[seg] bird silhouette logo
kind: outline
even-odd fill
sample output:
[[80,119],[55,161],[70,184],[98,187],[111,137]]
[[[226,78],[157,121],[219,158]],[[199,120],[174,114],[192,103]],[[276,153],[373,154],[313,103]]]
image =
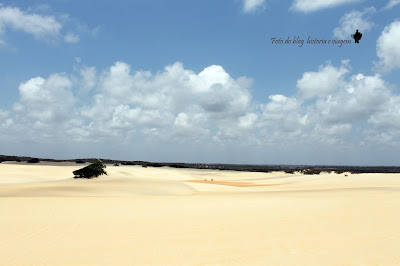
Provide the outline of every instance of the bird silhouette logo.
[[362,37],[362,33],[357,30],[359,29],[357,29],[355,34],[353,34],[351,35],[355,42],[355,43],[359,43],[359,41]]

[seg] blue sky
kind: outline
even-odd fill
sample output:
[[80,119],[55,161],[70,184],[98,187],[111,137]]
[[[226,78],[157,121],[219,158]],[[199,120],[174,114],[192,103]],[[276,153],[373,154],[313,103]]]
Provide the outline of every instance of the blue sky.
[[[77,1],[60,0],[51,2],[35,1],[2,1],[0,8],[0,154],[59,158],[94,157],[134,160],[270,164],[319,164],[398,165],[397,153],[400,142],[400,43],[399,0],[376,1],[338,0],[295,0],[289,1],[261,0],[189,1]],[[364,34],[360,43],[332,44],[273,44],[271,38],[291,39],[295,36],[307,41],[308,37],[326,40],[349,40],[357,28]]]

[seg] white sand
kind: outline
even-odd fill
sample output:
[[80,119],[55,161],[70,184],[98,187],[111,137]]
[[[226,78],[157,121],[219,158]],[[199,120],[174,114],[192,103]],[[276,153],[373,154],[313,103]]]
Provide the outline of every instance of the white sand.
[[[292,175],[280,172],[272,173],[253,173],[225,171],[161,168],[144,168],[136,166],[108,166],[106,170],[110,175],[91,180],[74,180],[71,172],[83,165],[34,165],[2,163],[0,167],[0,265],[48,264],[91,265],[105,264],[112,265],[300,265],[400,265],[400,174],[370,174],[348,175],[324,174],[312,176]],[[203,179],[214,180],[207,183],[188,182]],[[230,185],[219,185],[218,181]]]

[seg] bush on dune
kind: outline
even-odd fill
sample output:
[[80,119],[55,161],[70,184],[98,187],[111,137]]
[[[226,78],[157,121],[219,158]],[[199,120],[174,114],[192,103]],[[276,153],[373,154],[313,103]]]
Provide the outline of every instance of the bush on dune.
[[318,175],[322,172],[321,171],[320,169],[305,169],[301,171],[302,174],[307,175]]
[[288,169],[284,170],[285,173],[290,174],[294,174],[295,172],[295,170],[293,169]]
[[74,171],[73,172],[74,176],[75,174],[74,178],[84,178],[89,179],[97,177],[104,174],[107,175],[107,172],[103,169],[107,167],[101,161],[97,161],[97,162],[91,164],[78,170]]

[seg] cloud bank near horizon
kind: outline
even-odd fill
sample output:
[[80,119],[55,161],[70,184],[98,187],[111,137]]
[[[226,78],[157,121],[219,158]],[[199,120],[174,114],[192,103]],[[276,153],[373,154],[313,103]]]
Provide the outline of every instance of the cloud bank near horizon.
[[[261,102],[255,101],[251,94],[252,79],[246,77],[232,78],[222,66],[214,65],[205,68],[198,74],[178,62],[169,65],[156,74],[141,70],[133,71],[128,63],[118,61],[99,74],[95,67],[80,66],[78,72],[73,74],[55,73],[45,78],[36,77],[21,83],[18,89],[20,97],[11,110],[0,110],[0,135],[2,140],[15,143],[22,139],[44,144],[59,143],[66,141],[77,143],[103,143],[118,141],[125,145],[136,139],[150,143],[167,143],[226,146],[235,145],[243,147],[274,148],[285,146],[312,145],[316,143],[337,149],[352,147],[398,146],[400,139],[400,95],[378,74],[351,73],[351,62],[345,59],[338,67],[328,62],[314,71],[304,72],[297,82],[297,91],[292,95],[275,94]],[[383,32],[382,36],[396,24]],[[358,141],[354,142],[354,133]]]

